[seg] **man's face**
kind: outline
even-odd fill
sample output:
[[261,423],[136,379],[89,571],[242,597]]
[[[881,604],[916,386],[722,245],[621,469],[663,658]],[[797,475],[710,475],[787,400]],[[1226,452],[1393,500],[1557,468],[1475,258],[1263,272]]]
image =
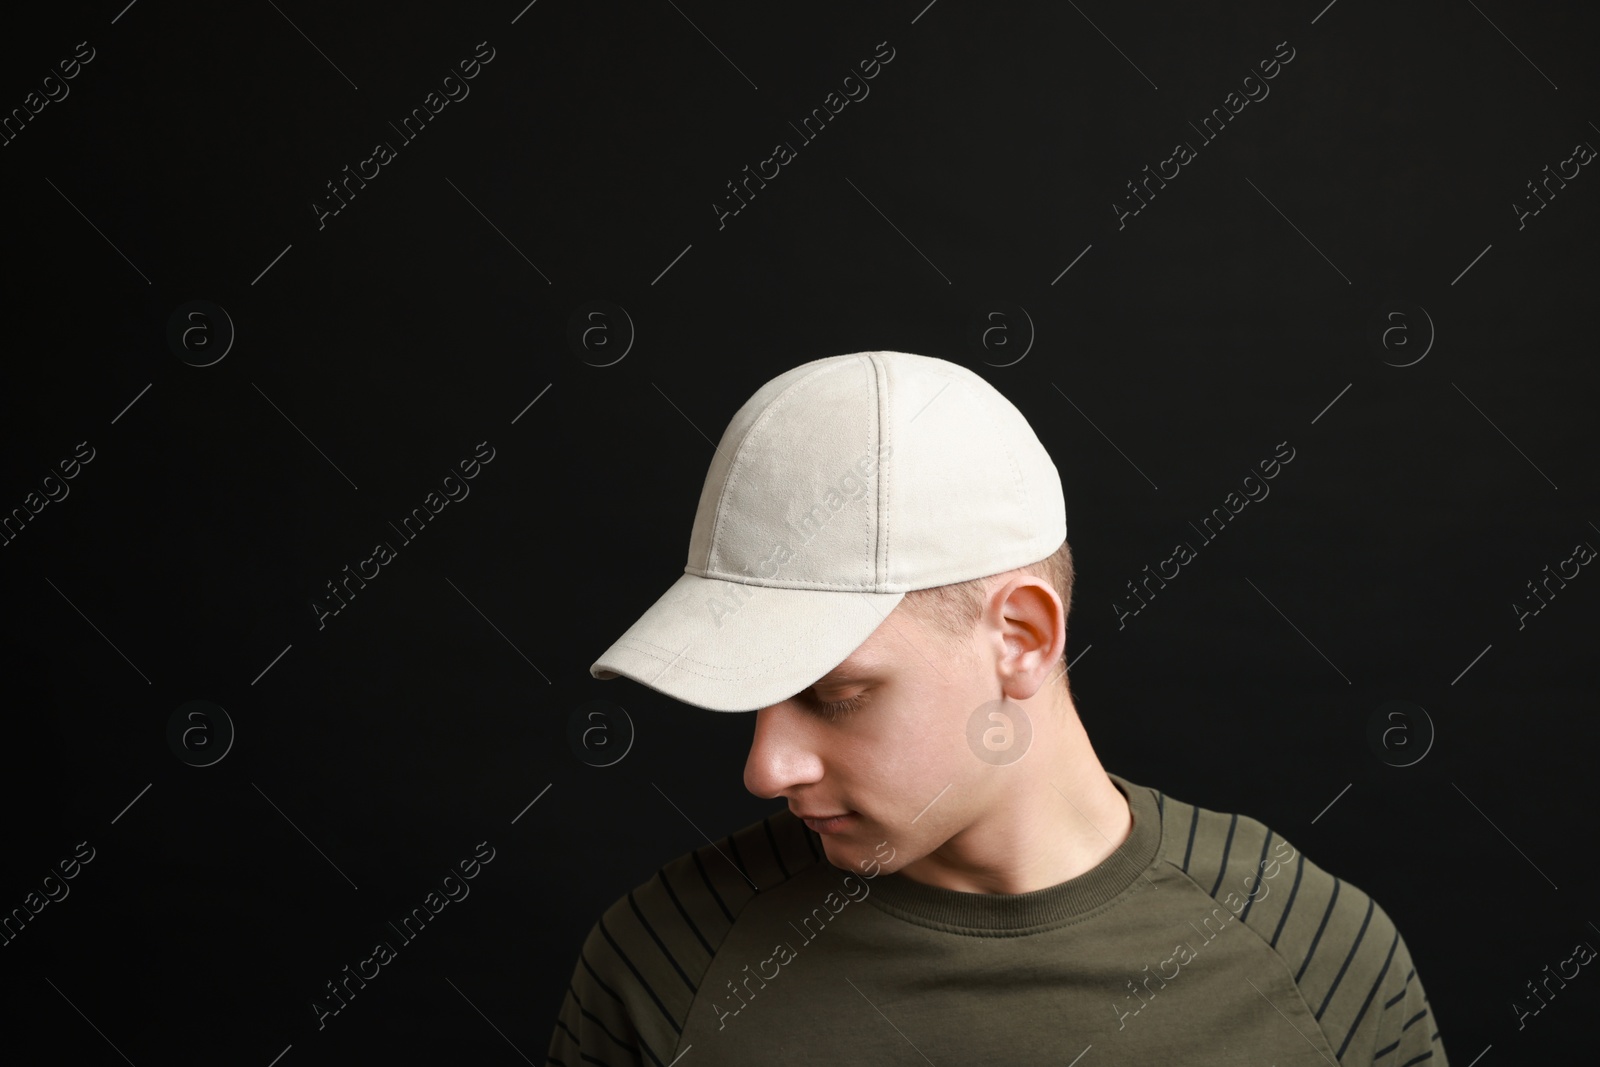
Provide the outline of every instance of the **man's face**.
[[[834,866],[860,872],[862,861],[878,860],[888,872],[928,854],[966,826],[985,805],[995,781],[967,744],[967,723],[974,709],[1001,695],[982,627],[966,640],[951,639],[898,607],[853,654],[804,693],[755,712],[755,731],[744,774],[746,788],[762,798],[784,797],[795,814],[805,817],[854,813],[836,832],[822,832],[827,858]],[[824,705],[848,700],[858,705],[830,719]]]

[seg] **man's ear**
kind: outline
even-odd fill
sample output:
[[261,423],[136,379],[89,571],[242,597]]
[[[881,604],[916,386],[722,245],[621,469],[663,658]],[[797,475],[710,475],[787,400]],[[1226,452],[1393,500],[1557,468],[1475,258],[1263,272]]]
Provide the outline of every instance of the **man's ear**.
[[989,604],[989,617],[998,629],[1004,648],[1000,665],[1003,693],[1013,701],[1032,697],[1049,679],[1064,650],[1066,638],[1065,613],[1061,600],[1048,583],[1032,575],[1020,575],[1001,584],[992,592]]

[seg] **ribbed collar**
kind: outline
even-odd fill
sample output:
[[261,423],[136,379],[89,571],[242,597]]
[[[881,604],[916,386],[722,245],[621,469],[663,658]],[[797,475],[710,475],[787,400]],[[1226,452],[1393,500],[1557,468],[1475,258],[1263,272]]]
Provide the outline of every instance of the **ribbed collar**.
[[1020,936],[1076,921],[1110,902],[1147,875],[1160,850],[1162,832],[1160,813],[1152,791],[1107,771],[1108,776],[1128,800],[1133,824],[1129,837],[1099,865],[1060,884],[1021,894],[994,894],[951,890],[919,883],[897,873],[884,875],[874,881],[869,901],[897,918],[953,932],[984,936]]

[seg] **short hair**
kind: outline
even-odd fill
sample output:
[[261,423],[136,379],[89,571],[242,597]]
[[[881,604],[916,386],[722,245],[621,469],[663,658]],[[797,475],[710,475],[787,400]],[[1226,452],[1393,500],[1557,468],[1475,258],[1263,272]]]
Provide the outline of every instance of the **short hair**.
[[[1074,578],[1074,567],[1069,543],[1065,541],[1047,558],[1006,572],[952,584],[908,591],[900,604],[911,614],[950,638],[963,639],[970,635],[980,615],[991,584],[1001,576],[1021,573],[1041,578],[1053,587],[1063,604],[1064,622],[1069,619]],[[1061,660],[1063,667],[1067,660],[1067,650],[1064,644]]]

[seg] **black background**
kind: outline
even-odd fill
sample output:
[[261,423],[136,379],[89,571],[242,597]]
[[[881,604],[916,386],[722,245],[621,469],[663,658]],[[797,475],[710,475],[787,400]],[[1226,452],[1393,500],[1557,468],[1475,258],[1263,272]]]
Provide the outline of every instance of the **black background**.
[[[753,720],[681,706],[630,682],[595,682],[587,667],[680,573],[712,439],[762,381],[814,357],[879,348],[936,355],[975,368],[1021,408],[1061,469],[1079,577],[1070,620],[1073,692],[1105,766],[1186,801],[1255,816],[1384,905],[1406,936],[1454,1062],[1533,1062],[1577,1048],[1600,981],[1584,973],[1519,1031],[1510,1002],[1583,939],[1600,944],[1593,852],[1595,586],[1588,567],[1518,629],[1527,583],[1600,537],[1596,489],[1592,166],[1518,227],[1527,182],[1599,139],[1593,7],[1571,3],[1036,4],[750,5],[675,2],[218,6],[116,0],[7,15],[0,106],[8,114],[86,39],[96,57],[0,151],[5,211],[4,515],[87,440],[96,457],[0,550],[5,639],[5,843],[0,910],[9,914],[83,840],[96,856],[0,953],[4,1043],[75,1063],[541,1062],[581,939],[604,906],[675,856],[776,809],[740,783]],[[482,840],[496,851],[471,888],[320,1031],[307,1003]],[[320,629],[311,603],[484,440],[496,457],[395,561]],[[495,51],[469,88],[320,230],[311,203],[484,40]],[[1150,605],[1120,628],[1112,603],[1285,440],[1296,458]],[[720,228],[713,203],[886,40],[895,58],[780,175]],[[224,707],[238,733],[226,757],[207,768],[182,763],[166,740],[173,709],[198,698]],[[597,769],[567,743],[569,716],[594,697],[621,703],[638,732],[624,760]],[[1420,763],[1389,767],[1365,739],[1373,711],[1392,699],[1424,707],[1437,734]],[[197,368],[166,340],[173,312],[191,299],[223,306],[238,333],[225,359]],[[1191,129],[1282,43],[1295,57],[1211,144]],[[1181,139],[1198,157],[1121,229],[1112,206]],[[572,315],[599,299],[614,309],[586,348],[568,343]]]

